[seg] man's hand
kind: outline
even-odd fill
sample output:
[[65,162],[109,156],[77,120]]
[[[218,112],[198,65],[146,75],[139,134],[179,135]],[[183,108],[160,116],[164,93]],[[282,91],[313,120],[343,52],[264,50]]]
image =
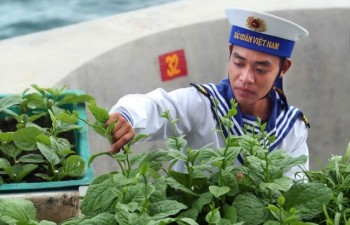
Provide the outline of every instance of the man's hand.
[[106,123],[106,127],[107,126],[114,121],[116,123],[113,131],[112,132],[112,144],[110,150],[111,154],[117,153],[121,150],[123,146],[129,142],[134,136],[135,132],[131,125],[120,113],[117,112],[112,114],[111,113],[110,117]]

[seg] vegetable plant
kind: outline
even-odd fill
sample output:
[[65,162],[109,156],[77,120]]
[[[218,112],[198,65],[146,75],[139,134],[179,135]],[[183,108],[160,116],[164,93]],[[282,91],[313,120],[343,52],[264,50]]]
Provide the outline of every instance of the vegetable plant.
[[[89,161],[89,166],[98,156],[105,155],[113,158],[120,167],[120,171],[115,171],[96,177],[89,186],[80,206],[83,216],[74,218],[64,221],[62,225],[77,224],[81,225],[90,224],[114,224],[118,225],[137,224],[141,225],[166,224],[192,225],[199,224],[238,225],[242,224],[257,225],[261,224],[270,225],[284,225],[349,224],[349,151],[335,163],[332,159],[330,164],[324,171],[312,172],[303,171],[299,179],[292,179],[284,175],[290,168],[304,164],[307,156],[289,157],[282,148],[271,152],[267,148],[266,140],[271,142],[274,137],[269,137],[265,130],[266,124],[258,121],[259,133],[249,134],[238,136],[233,135],[223,136],[225,143],[224,148],[212,149],[209,144],[197,149],[193,149],[188,146],[185,137],[177,134],[176,125],[177,119],[171,118],[169,112],[165,112],[162,116],[173,127],[174,135],[168,139],[166,143],[167,149],[158,149],[148,152],[133,152],[132,147],[138,142],[148,137],[144,135],[138,135],[118,153],[101,152],[92,156]],[[108,112],[94,104],[88,106],[96,120],[88,123],[101,135],[110,140],[114,124],[104,127],[108,117]],[[232,100],[232,108],[227,115],[221,119],[222,128],[216,131],[223,134],[223,129],[232,126],[232,118],[235,114],[237,104]],[[185,171],[174,171],[174,165],[181,161],[185,166]],[[236,160],[239,155],[244,161],[243,165],[237,164]],[[247,131],[252,128],[246,127]]]
[[[77,224],[82,225],[94,224],[109,225],[163,225],[167,224],[192,225],[200,224],[233,225],[317,225],[350,225],[350,145],[343,156],[332,156],[326,166],[318,171],[304,171],[294,175],[299,179],[292,179],[284,175],[290,168],[304,164],[307,156],[289,157],[282,148],[270,152],[267,145],[275,139],[265,132],[266,125],[259,120],[256,122],[260,132],[249,132],[254,128],[245,126],[246,135],[240,136],[231,135],[225,136],[224,130],[233,125],[232,118],[236,112],[237,103],[231,101],[232,107],[226,116],[222,117],[219,124],[221,128],[215,131],[221,134],[225,143],[225,147],[214,149],[209,144],[197,149],[190,148],[184,136],[178,135],[176,128],[177,119],[171,118],[168,110],[161,115],[173,127],[173,136],[166,141],[167,149],[158,149],[148,152],[133,152],[133,146],[148,137],[142,134],[138,135],[118,153],[103,152],[90,156],[88,167],[98,157],[106,155],[114,159],[121,169],[96,177],[90,184],[80,206],[83,216],[62,221],[61,225]],[[37,95],[12,96],[0,100],[0,111],[12,116],[17,122],[15,126],[22,129],[27,138],[22,142],[21,135],[10,131],[0,132],[1,150],[7,161],[0,159],[0,177],[10,178],[11,170],[4,167],[15,167],[19,162],[22,167],[42,166],[37,160],[47,160],[44,167],[50,171],[60,171],[48,177],[40,173],[36,175],[45,179],[62,178],[59,174],[63,171],[80,171],[70,162],[62,162],[72,156],[72,146],[59,135],[77,128],[73,121],[82,120],[98,133],[110,141],[114,123],[104,126],[109,117],[108,112],[97,105],[89,96],[80,97],[78,101],[89,100],[88,107],[95,120],[93,121],[81,118],[72,110],[60,109],[60,97],[53,100],[39,100]],[[0,200],[0,224],[52,224],[48,221],[36,221],[32,206],[26,201],[10,200]],[[36,87],[41,96],[60,96],[57,92]],[[35,122],[39,119],[50,121],[53,127],[41,127]],[[174,165],[181,161],[185,166],[185,171],[174,171]],[[244,165],[236,164],[237,157],[241,157]],[[58,157],[49,156],[52,148]],[[72,101],[77,96],[71,96],[66,102]],[[25,156],[22,152],[30,152],[31,156]],[[31,113],[18,113],[20,109],[26,111]],[[44,155],[32,157],[40,152]]]
[[33,85],[21,94],[7,95],[0,98],[0,185],[6,183],[56,181],[74,179],[84,176],[85,170],[85,161],[75,152],[75,139],[74,132],[82,128],[77,125],[78,118],[78,113],[73,106],[76,104],[91,101],[93,98],[89,95],[70,92],[65,90],[65,88],[42,88],[37,85]]
[[49,221],[45,220],[39,221],[37,219],[37,213],[36,209],[34,205],[31,201],[25,199],[19,198],[13,198],[11,199],[0,199],[0,225],[14,224],[31,225],[56,225],[56,223]]

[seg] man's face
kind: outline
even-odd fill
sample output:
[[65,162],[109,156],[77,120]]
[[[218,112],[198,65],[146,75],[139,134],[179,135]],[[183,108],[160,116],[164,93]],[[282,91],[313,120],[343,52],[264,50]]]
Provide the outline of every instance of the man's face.
[[241,106],[253,106],[269,92],[275,81],[280,68],[280,59],[279,57],[259,52],[238,46],[234,45],[232,51],[228,67],[229,79],[236,99]]

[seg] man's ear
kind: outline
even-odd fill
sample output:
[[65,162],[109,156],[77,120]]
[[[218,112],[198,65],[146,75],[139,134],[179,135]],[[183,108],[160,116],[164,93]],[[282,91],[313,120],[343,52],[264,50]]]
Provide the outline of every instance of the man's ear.
[[287,58],[285,61],[281,71],[280,75],[281,79],[287,71],[288,71],[292,64],[291,60]]
[[229,58],[231,56],[233,47],[233,44],[230,44],[229,47]]

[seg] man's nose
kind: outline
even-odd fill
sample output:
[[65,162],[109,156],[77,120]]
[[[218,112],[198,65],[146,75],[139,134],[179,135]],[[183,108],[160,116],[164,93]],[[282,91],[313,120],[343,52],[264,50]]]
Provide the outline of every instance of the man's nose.
[[254,76],[252,72],[251,72],[249,68],[245,68],[244,71],[243,69],[240,75],[240,81],[242,81],[244,83],[250,84],[254,83]]

